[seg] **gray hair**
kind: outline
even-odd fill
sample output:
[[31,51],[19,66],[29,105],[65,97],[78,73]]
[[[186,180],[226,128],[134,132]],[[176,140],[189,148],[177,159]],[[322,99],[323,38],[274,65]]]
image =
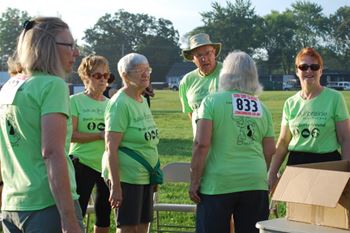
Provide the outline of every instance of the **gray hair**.
[[143,55],[136,53],[129,53],[120,59],[118,63],[118,69],[119,75],[123,78],[124,76],[138,65],[143,64],[148,64],[148,62],[147,58]]
[[246,53],[242,51],[233,51],[227,55],[223,63],[223,67],[220,73],[219,80],[219,91],[223,91],[238,90],[248,94],[255,95],[259,95],[262,91],[263,88],[259,82],[258,77],[257,69],[254,60]]
[[[39,17],[27,22],[27,24],[21,33],[19,37],[16,51],[13,57],[9,59],[8,63],[9,67],[9,73],[13,74],[20,73],[30,74],[34,71],[39,71],[63,77],[67,75],[62,66],[56,44],[56,36],[64,30],[69,29],[68,25],[59,18],[55,17]],[[30,26],[27,26],[29,22]]]

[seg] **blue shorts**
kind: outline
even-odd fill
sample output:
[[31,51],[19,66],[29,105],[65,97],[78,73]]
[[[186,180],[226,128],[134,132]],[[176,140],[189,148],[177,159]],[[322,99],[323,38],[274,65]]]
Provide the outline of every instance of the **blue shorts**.
[[[46,233],[62,233],[61,222],[60,216],[56,205],[40,210],[32,211],[2,211],[2,216],[3,218],[2,225],[4,233],[21,233],[25,232]],[[82,216],[80,206],[78,201],[75,201],[74,204],[77,218],[83,232],[84,226],[82,220]]]
[[230,223],[231,215],[233,215],[235,227],[235,233],[258,233],[259,231],[255,226],[256,222],[260,221],[267,220],[269,215],[268,192],[261,190],[256,190],[252,191],[247,191],[224,194],[216,195],[208,195],[200,194],[201,202],[197,205],[196,222],[196,233],[230,233]]

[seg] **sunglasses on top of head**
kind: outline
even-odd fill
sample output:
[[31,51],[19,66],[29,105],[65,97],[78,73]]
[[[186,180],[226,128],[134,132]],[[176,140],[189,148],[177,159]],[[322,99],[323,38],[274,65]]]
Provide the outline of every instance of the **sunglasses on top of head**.
[[302,71],[307,71],[309,68],[313,71],[318,71],[320,69],[320,65],[318,64],[309,64],[311,65],[305,64],[300,64],[302,65],[298,65],[297,68]]
[[103,74],[98,72],[96,73],[95,73],[91,75],[94,79],[99,80],[103,78],[103,79],[108,80],[110,78],[110,74],[108,73],[103,73]]

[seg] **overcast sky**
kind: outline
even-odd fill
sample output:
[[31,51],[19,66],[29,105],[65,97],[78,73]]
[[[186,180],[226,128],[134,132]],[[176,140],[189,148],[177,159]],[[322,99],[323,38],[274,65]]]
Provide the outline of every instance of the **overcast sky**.
[[[121,9],[123,9],[131,13],[144,13],[157,18],[164,18],[170,20],[173,24],[175,29],[179,31],[181,37],[186,33],[197,27],[202,25],[200,13],[211,10],[211,5],[213,1],[209,0],[99,0],[95,1],[83,0],[62,0],[58,1],[44,0],[0,0],[0,13],[2,13],[9,7],[27,11],[32,16],[61,16],[63,20],[69,24],[74,37],[80,41],[84,35],[84,30],[92,27],[100,17],[107,13],[113,13]],[[281,12],[290,7],[295,0],[251,0],[252,4],[255,8],[257,14],[261,16],[268,14],[274,9]],[[314,0],[310,2],[316,2],[323,7],[325,16],[334,13],[340,7],[345,5],[350,6],[350,0]],[[217,0],[221,5],[226,6],[226,0]]]

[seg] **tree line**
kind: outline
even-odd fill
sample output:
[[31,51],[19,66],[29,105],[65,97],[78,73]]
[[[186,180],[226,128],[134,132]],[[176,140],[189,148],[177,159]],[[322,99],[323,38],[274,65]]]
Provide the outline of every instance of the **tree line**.
[[[223,43],[222,51],[219,59],[221,60],[231,51],[237,49],[242,50],[253,56],[257,63],[260,75],[289,74],[294,73],[294,58],[297,52],[303,47],[314,47],[322,54],[327,69],[350,72],[350,6],[342,6],[334,13],[326,16],[321,5],[307,1],[297,1],[283,12],[273,11],[264,16],[258,16],[250,0],[231,0],[222,5],[217,2],[213,2],[209,11],[201,13],[203,25],[195,28],[186,34],[182,40],[187,41],[190,36],[199,32],[205,32],[210,34],[212,41]],[[132,52],[142,53],[147,57],[154,71],[152,75],[153,81],[163,81],[172,64],[183,61],[181,53],[179,33],[174,27],[171,21],[162,18],[158,19],[147,14],[134,14],[120,10],[112,14],[106,14],[99,18],[93,26],[84,31],[84,38],[85,44],[79,45],[81,53],[81,58],[89,54],[94,53],[105,56],[111,62],[111,67],[115,67],[118,60],[125,54]],[[6,60],[14,51],[17,37],[22,29],[22,23],[31,16],[27,12],[12,8],[7,8],[0,18],[0,70],[6,70]]]

